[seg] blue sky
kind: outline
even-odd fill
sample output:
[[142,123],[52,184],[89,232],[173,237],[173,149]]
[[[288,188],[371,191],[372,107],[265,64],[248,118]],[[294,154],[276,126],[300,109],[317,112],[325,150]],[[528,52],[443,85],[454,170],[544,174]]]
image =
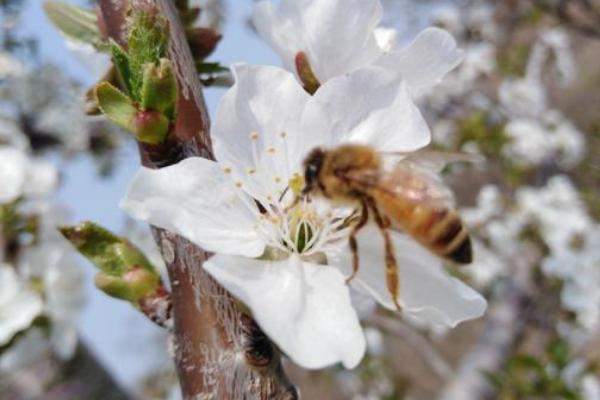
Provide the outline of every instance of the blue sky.
[[[89,299],[80,326],[82,336],[118,380],[130,387],[147,371],[152,369],[163,350],[160,331],[125,303],[108,298],[93,287],[93,268],[84,259],[80,260],[86,271]],[[119,168],[111,179],[98,179],[94,163],[90,160],[82,157],[64,164],[63,185],[58,197],[60,201],[68,206],[72,214],[72,222],[92,220],[117,231],[123,228],[124,216],[118,207],[118,203],[131,177],[138,167],[138,157],[132,141],[119,154]],[[226,64],[241,62],[257,64],[281,64],[274,53],[249,30],[246,22],[251,6],[251,0],[229,0],[227,18],[224,28],[224,38],[217,51],[211,58]],[[29,0],[23,22],[23,32],[37,35],[41,54],[44,60],[57,64],[70,75],[87,84],[93,83],[93,79],[85,68],[66,49],[61,38],[50,25],[43,14],[41,0]],[[206,102],[212,115],[224,90],[208,89],[205,93]],[[83,0],[70,0],[74,4],[83,4]]]

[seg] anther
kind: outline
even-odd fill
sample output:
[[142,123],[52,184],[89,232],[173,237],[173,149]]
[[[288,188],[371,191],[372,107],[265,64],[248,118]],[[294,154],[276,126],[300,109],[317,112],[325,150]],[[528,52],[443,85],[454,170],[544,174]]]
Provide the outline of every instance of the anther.
[[249,134],[249,138],[252,140],[254,140],[258,139],[258,133],[254,131]]

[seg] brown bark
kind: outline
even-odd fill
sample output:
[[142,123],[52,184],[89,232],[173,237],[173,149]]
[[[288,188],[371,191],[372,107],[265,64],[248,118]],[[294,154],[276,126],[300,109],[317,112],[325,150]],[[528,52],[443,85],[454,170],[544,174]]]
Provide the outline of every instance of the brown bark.
[[[204,251],[181,237],[161,229],[154,228],[153,233],[167,265],[171,283],[174,326],[175,360],[184,399],[297,399],[296,390],[284,374],[281,366],[279,353],[259,329],[255,322],[239,311],[233,298],[202,269],[202,263],[208,256]],[[197,156],[213,159],[209,133],[209,121],[202,94],[201,85],[173,2],[168,0],[137,0],[155,4],[169,21],[171,39],[170,44],[170,59],[174,64],[179,86],[179,95],[175,128],[166,144],[155,146],[140,145],[140,152],[143,165],[154,168],[170,165],[186,157]],[[117,35],[122,31],[124,0],[101,0],[100,4],[106,31],[109,35]]]

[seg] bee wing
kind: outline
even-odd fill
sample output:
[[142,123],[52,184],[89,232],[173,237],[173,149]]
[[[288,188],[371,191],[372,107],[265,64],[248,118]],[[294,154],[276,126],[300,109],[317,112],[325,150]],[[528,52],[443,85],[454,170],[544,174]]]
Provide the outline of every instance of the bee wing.
[[379,188],[389,193],[402,198],[406,201],[410,201],[421,204],[426,204],[433,208],[454,208],[455,202],[453,193],[450,189],[444,182],[437,168],[424,163],[415,163],[408,159],[404,159],[403,161],[387,167],[379,180]]
[[465,162],[478,163],[484,161],[483,156],[471,153],[457,152],[448,152],[426,149],[423,149],[412,152],[381,152],[379,153],[386,163],[408,162],[414,164],[421,165],[429,169],[432,169],[438,172],[442,171],[444,167],[450,163],[459,162]]
[[399,157],[396,153],[393,162],[384,163],[382,170],[356,170],[347,172],[343,178],[356,182],[369,189],[373,193],[381,193],[419,204],[425,204],[433,208],[454,208],[454,197],[452,192],[444,183],[438,170],[424,163],[416,163],[405,157]]

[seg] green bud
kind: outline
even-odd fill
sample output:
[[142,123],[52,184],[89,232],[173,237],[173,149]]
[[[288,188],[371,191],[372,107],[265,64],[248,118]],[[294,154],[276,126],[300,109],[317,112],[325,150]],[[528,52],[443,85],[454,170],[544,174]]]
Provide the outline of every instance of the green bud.
[[81,254],[87,258],[100,270],[95,277],[95,283],[98,288],[110,296],[132,302],[137,307],[140,299],[153,294],[162,286],[159,274],[151,263],[147,259],[142,252],[125,238],[117,236],[105,229],[91,222],[84,222],[76,226],[65,226],[58,228],[64,237],[68,239]]
[[128,301],[138,307],[140,299],[153,294],[162,286],[158,275],[141,268],[136,267],[121,276],[115,276],[107,274],[103,272],[98,272],[94,279],[96,287],[108,295],[112,297]]
[[304,52],[297,52],[295,59],[295,63],[298,75],[303,85],[305,90],[312,95],[315,93],[320,86],[320,83],[314,73],[311,66],[307,56]]
[[118,125],[132,133],[138,141],[150,144],[159,144],[164,140],[169,130],[170,122],[168,118],[158,111],[154,110],[141,111],[137,108],[129,97],[108,82],[103,82],[96,86],[95,94],[97,104],[102,113]]
[[66,3],[55,1],[46,1],[43,6],[47,17],[58,30],[69,39],[77,41],[91,44],[98,49],[102,49],[105,47],[98,26],[96,13],[92,11]]
[[217,45],[222,38],[222,35],[213,29],[204,27],[193,27],[195,28],[190,28],[186,31],[186,35],[194,60],[203,60],[213,53]]
[[168,116],[172,116],[177,100],[177,82],[175,77],[169,60],[164,58],[160,60],[159,64],[149,63],[144,66],[144,73],[141,94],[141,106],[143,110],[153,109],[159,111]]
[[133,122],[133,132],[135,135],[137,140],[143,143],[152,144],[159,144],[163,142],[168,134],[170,123],[169,119],[166,116],[159,112],[154,110],[150,110],[146,111],[138,111]]
[[87,258],[101,270],[108,275],[121,276],[134,268],[142,268],[156,274],[155,269],[139,249],[138,249],[125,238],[114,235],[113,233],[92,222],[83,222],[76,226],[62,226],[58,229],[66,239],[70,241],[81,254]]
[[131,290],[125,281],[119,277],[114,276],[101,272],[99,272],[95,275],[94,280],[95,286],[109,296],[115,298],[132,302],[133,297],[131,291]]
[[161,285],[159,276],[142,268],[135,268],[125,273],[123,279],[127,286],[129,287],[133,301],[138,302],[142,298],[150,294],[154,294]]

